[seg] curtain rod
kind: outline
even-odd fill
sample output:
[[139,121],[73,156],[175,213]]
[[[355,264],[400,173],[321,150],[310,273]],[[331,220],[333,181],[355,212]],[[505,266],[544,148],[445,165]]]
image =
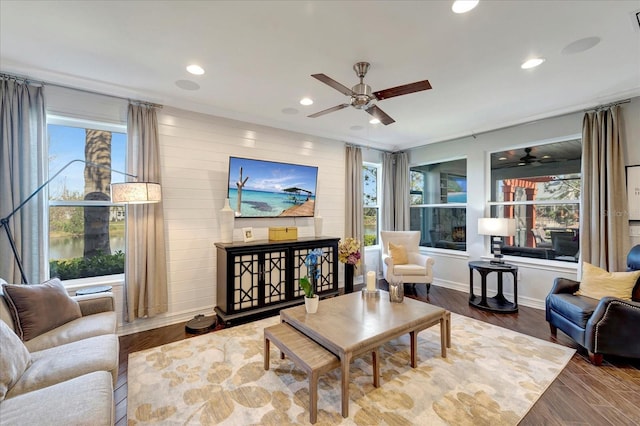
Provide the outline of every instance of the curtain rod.
[[33,83],[45,86],[52,86],[77,91],[97,95],[108,97],[121,100],[125,100],[129,102],[156,108],[158,109],[162,109],[164,105],[156,104],[151,102],[128,98],[106,93],[85,89],[45,81],[32,79],[26,76],[21,76],[0,72],[0,78],[15,79],[13,80],[22,81],[26,83]]
[[368,149],[366,150],[372,149],[380,152],[387,153],[393,153],[393,151],[390,151],[366,145],[362,145],[353,143],[349,143],[345,142],[345,146],[348,147],[355,147],[363,149]]
[[595,112],[615,106],[623,104],[630,103],[632,99],[623,99],[625,100],[621,100],[602,105],[597,106],[592,108],[583,110],[583,112]]

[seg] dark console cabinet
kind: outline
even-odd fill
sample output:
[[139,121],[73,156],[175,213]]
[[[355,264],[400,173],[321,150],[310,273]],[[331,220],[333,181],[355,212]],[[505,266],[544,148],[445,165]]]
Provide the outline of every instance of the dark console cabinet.
[[338,238],[326,237],[302,238],[290,241],[259,241],[244,243],[216,243],[217,253],[217,300],[216,313],[223,322],[230,323],[237,319],[272,312],[276,312],[285,307],[301,303],[304,295],[298,284],[300,278],[308,275],[305,260],[308,253],[315,248],[321,248],[324,253],[318,264],[321,274],[316,284],[316,293],[321,296],[338,295]]

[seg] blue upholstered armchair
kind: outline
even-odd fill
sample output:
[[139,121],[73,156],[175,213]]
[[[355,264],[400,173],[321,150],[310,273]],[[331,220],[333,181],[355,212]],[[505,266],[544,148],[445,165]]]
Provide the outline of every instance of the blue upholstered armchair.
[[[546,319],[549,323],[552,336],[556,336],[558,328],[569,336],[588,351],[591,362],[596,365],[601,365],[604,354],[635,358],[640,358],[640,338],[637,325],[640,324],[640,278],[632,289],[632,301],[624,300],[613,297],[605,297],[599,300],[579,295],[573,295],[581,287],[579,282],[564,278],[556,278],[554,285],[546,299]],[[640,244],[631,249],[627,258],[627,271],[635,271],[640,270]]]

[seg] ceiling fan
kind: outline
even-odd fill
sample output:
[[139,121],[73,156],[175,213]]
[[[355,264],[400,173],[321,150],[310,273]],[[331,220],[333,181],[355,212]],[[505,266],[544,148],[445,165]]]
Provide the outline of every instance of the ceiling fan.
[[522,165],[538,165],[541,163],[537,160],[537,156],[531,155],[532,148],[524,148],[525,154],[526,155],[520,158],[520,163],[525,163]]
[[344,94],[350,97],[349,103],[344,103],[310,115],[307,117],[314,118],[352,106],[357,109],[364,110],[385,125],[388,125],[396,121],[378,107],[375,103],[382,100],[402,95],[430,89],[432,88],[428,80],[420,81],[374,92],[372,92],[371,87],[363,82],[363,80],[370,66],[369,62],[357,62],[353,68],[360,80],[360,83],[355,85],[350,89],[324,74],[316,74],[310,75],[313,77]]

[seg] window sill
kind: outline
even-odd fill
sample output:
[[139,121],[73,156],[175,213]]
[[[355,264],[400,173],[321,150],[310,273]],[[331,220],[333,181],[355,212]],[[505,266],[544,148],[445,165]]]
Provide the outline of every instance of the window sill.
[[[552,270],[558,272],[573,273],[577,273],[579,263],[552,260],[548,259],[542,259],[505,255],[503,258],[504,262],[518,266],[542,269],[547,270]],[[490,261],[494,259],[492,255],[481,256],[483,261]]]
[[466,251],[450,249],[420,246],[420,252],[428,255],[430,254],[434,254],[453,257],[458,258],[468,258],[470,254]]
[[105,285],[118,286],[124,286],[124,274],[118,274],[116,275],[102,276],[68,280],[63,281],[63,285],[67,291],[72,292],[76,291],[80,289],[89,287]]

